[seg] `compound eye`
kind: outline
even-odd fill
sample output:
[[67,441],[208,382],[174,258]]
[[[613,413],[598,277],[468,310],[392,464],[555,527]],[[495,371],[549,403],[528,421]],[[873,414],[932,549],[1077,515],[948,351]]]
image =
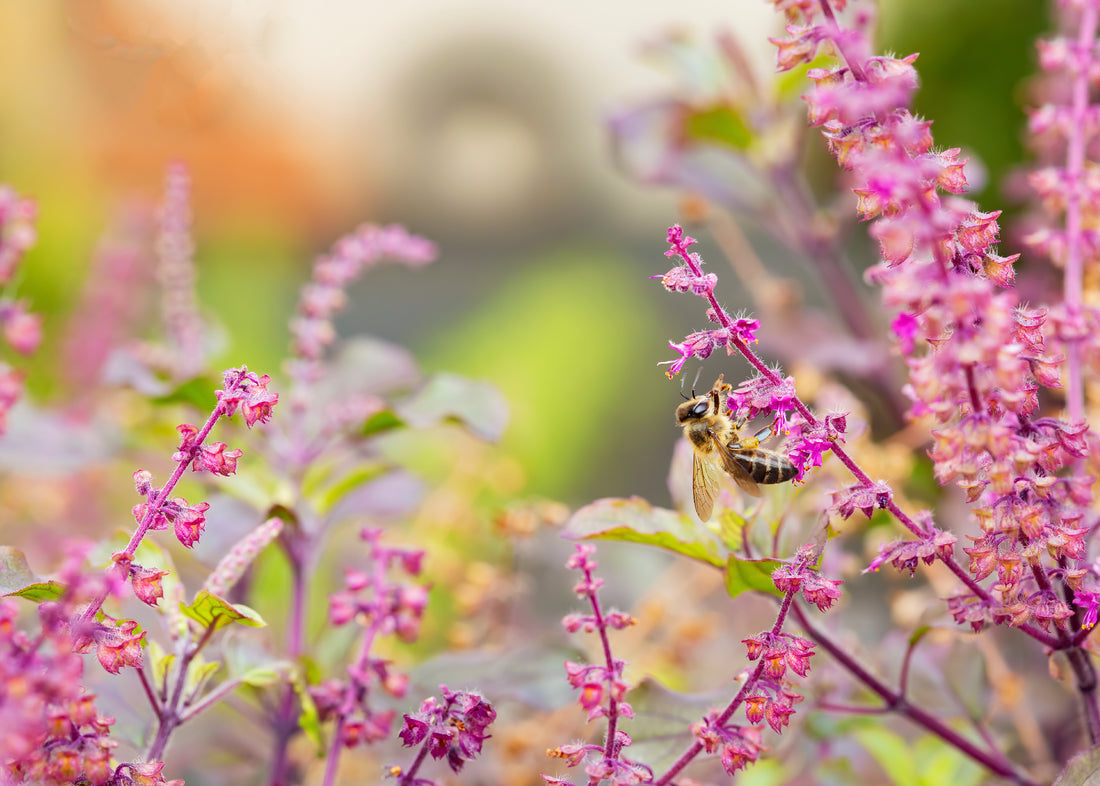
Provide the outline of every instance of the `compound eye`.
[[690,414],[694,417],[701,417],[705,415],[709,408],[709,402],[705,399],[695,404],[690,410]]

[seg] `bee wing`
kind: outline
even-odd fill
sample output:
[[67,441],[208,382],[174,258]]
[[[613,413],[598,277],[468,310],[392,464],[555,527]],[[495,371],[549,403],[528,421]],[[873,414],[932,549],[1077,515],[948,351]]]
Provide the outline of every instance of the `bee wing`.
[[761,497],[762,493],[758,485],[746,471],[737,461],[730,449],[725,445],[712,433],[711,437],[716,451],[722,463],[722,467],[745,493],[755,497]]
[[692,484],[694,506],[699,519],[704,522],[709,520],[712,513],[714,500],[719,490],[719,478],[716,467],[709,460],[700,457],[698,453],[693,453]]

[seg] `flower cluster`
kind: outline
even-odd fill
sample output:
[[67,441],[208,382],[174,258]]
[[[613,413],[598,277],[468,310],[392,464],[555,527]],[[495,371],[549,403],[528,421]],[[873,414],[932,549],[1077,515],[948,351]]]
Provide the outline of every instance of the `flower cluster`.
[[[568,569],[581,571],[582,577],[574,587],[574,592],[589,603],[592,613],[572,613],[563,618],[563,625],[568,632],[584,631],[597,633],[601,639],[606,660],[601,664],[588,665],[565,661],[565,667],[569,684],[578,692],[579,702],[586,711],[589,721],[603,717],[608,718],[608,728],[604,744],[570,744],[546,751],[548,756],[564,760],[570,768],[588,760],[585,770],[592,782],[607,781],[612,784],[632,784],[651,781],[652,771],[642,763],[623,757],[622,750],[632,744],[630,736],[617,727],[620,718],[634,718],[633,709],[624,699],[628,686],[623,679],[624,661],[611,656],[608,629],[622,630],[636,623],[630,615],[615,610],[604,612],[597,597],[604,580],[594,575],[599,563],[594,559],[595,547],[590,544],[578,544],[566,564]],[[564,785],[569,782],[552,776],[542,775],[547,783]]]
[[[875,572],[884,564],[889,562],[899,571],[908,570],[913,575],[919,562],[930,564],[937,558],[945,561],[951,558],[957,538],[952,534],[934,529],[931,522],[931,514],[925,510],[916,516],[917,520],[925,522],[931,536],[918,540],[900,540],[885,544],[880,547],[879,554],[863,572]],[[860,508],[869,516],[869,508]]]
[[0,761],[6,773],[5,781],[53,782],[74,781],[82,774],[92,783],[104,784],[110,774],[110,752],[116,743],[108,735],[114,719],[99,716],[95,707],[95,697],[82,689],[83,659],[72,650],[67,630],[63,625],[51,624],[59,615],[45,609],[42,640],[34,640],[15,627],[17,608],[13,601],[2,601],[0,605],[0,673],[5,689],[0,695],[0,715],[5,732],[0,740]]
[[747,346],[754,341],[761,322],[747,317],[733,317],[720,307],[714,295],[716,276],[706,277],[707,286],[688,286],[683,282],[702,281],[702,258],[688,249],[696,240],[684,234],[681,226],[675,225],[668,229],[667,240],[670,246],[665,255],[678,258],[680,263],[661,278],[668,291],[693,291],[708,301],[707,319],[722,326],[717,329],[693,333],[680,343],[670,342],[670,346],[680,355],[676,360],[663,362],[670,365],[666,375],[670,378],[681,371],[687,360],[692,358],[705,359],[718,347],[724,347],[728,354],[739,352],[758,368],[759,374],[740,383],[728,397],[727,405],[733,417],[740,422],[747,422],[764,413],[772,418],[772,432],[790,435],[788,456],[797,469],[795,481],[802,481],[809,469],[820,466],[825,454],[842,441],[847,426],[844,414],[830,414],[819,422],[798,401],[792,377],[784,377],[778,370],[766,368]]
[[702,750],[709,755],[720,754],[720,759],[723,769],[731,775],[755,762],[766,749],[762,742],[762,729],[758,726],[744,726],[721,720],[721,712],[714,710],[709,712],[699,721],[691,725],[690,729],[693,736],[701,745]]
[[370,546],[367,571],[347,570],[345,577],[346,589],[330,595],[329,618],[334,625],[341,626],[354,621],[363,628],[359,657],[348,669],[348,682],[330,681],[313,692],[322,720],[332,718],[338,723],[334,743],[349,748],[387,738],[396,713],[390,710],[379,710],[371,706],[372,690],[376,685],[395,697],[404,697],[409,679],[392,669],[388,661],[371,654],[378,636],[395,635],[405,641],[412,641],[417,637],[428,598],[428,587],[418,584],[400,583],[390,578],[389,569],[399,567],[410,576],[418,576],[425,552],[383,545],[381,529],[365,528],[360,535]]
[[[840,586],[843,581],[823,578],[818,571],[809,565],[810,553],[806,546],[799,550],[794,562],[779,567],[772,574],[772,582],[778,590],[784,593],[793,592],[801,592],[806,602],[816,606],[823,612],[828,610],[841,597]],[[801,676],[805,676],[805,672],[795,669]],[[750,652],[750,659],[754,659]]]
[[496,712],[482,696],[474,692],[463,691],[453,692],[441,684],[442,702],[433,696],[424,701],[417,712],[404,715],[404,725],[399,735],[406,748],[422,745],[419,757],[406,773],[393,767],[390,774],[396,776],[399,786],[436,786],[433,780],[416,777],[416,770],[426,754],[437,760],[445,758],[452,771],[459,772],[467,761],[473,760],[480,754],[484,740],[492,736],[485,732],[496,718]]
[[[271,377],[250,372],[243,366],[238,369],[229,369],[223,373],[223,388],[215,393],[221,408],[221,413],[227,418],[231,418],[239,408],[246,425],[251,428],[257,423],[265,423],[272,417],[274,405],[278,402],[278,394],[266,390]],[[201,439],[190,441],[189,447],[194,447]],[[203,432],[200,437],[206,437]]]
[[699,254],[688,250],[696,241],[685,234],[680,226],[676,225],[669,228],[667,238],[671,248],[664,254],[669,257],[679,257],[680,262],[662,276],[656,276],[669,292],[692,292],[708,300],[710,307],[707,314],[709,320],[722,326],[716,329],[693,333],[680,343],[670,342],[670,347],[680,355],[676,360],[663,362],[670,367],[666,374],[670,379],[680,372],[687,360],[692,358],[707,359],[717,347],[724,347],[728,354],[732,354],[738,346],[756,342],[755,333],[760,325],[758,320],[745,317],[732,317],[719,307],[713,293],[718,277],[714,274],[702,274],[703,262]]
[[[859,211],[879,245],[882,262],[867,273],[869,279],[883,286],[886,304],[900,312],[893,324],[901,349],[909,355],[911,415],[936,422],[932,455],[940,482],[954,481],[966,491],[983,528],[971,550],[971,571],[978,580],[990,574],[995,564],[1036,565],[1040,554],[1048,551],[1055,560],[1082,557],[1081,508],[1092,499],[1087,478],[1058,471],[1085,453],[1082,424],[1037,417],[1039,386],[1059,387],[1057,368],[1063,357],[1045,341],[1046,310],[1022,308],[1010,290],[1012,258],[996,254],[999,212],[981,212],[973,202],[957,196],[967,188],[959,150],[934,151],[930,123],[917,119],[906,109],[917,85],[914,58],[871,57],[866,32],[871,16],[861,7],[848,28],[838,24],[827,3],[784,6],[788,14],[801,15],[803,24],[787,27],[788,37],[777,41],[781,70],[809,62],[826,42],[842,59],[835,67],[810,69],[815,88],[806,96],[811,124],[819,126],[840,165],[852,173]],[[996,588],[1000,601],[978,594],[966,601],[969,609],[1005,606],[1015,610],[1009,617],[990,611],[991,617],[1014,625],[1051,619],[1043,588],[1036,586],[1033,571],[1005,569]],[[924,547],[900,547],[879,557],[904,566],[931,555],[950,556],[950,543],[933,527],[927,527]],[[882,506],[888,490],[850,489],[837,496],[834,506],[843,515]]]
[[227,370],[223,376],[224,387],[215,393],[218,404],[202,428],[182,423],[178,428],[182,442],[172,457],[178,467],[164,487],[154,487],[152,474],[146,470],[137,470],[133,476],[137,493],[148,500],[133,507],[132,512],[140,527],[123,555],[128,571],[134,568],[129,562],[139,541],[148,530],[162,530],[172,526],[177,538],[184,546],[191,547],[199,540],[205,526],[205,515],[210,506],[206,502],[190,505],[183,497],[167,498],[189,464],[193,471],[206,471],[225,476],[234,474],[242,451],[238,449],[227,450],[225,443],[216,442],[206,445],[205,441],[219,417],[231,418],[239,409],[248,427],[267,422],[271,417],[279,395],[267,390],[269,376],[256,374],[243,367]]
[[[814,646],[809,640],[782,631],[783,626],[797,594],[801,592],[806,601],[826,612],[840,596],[839,581],[825,579],[812,565],[818,557],[812,546],[802,546],[792,561],[776,569],[772,575],[773,585],[785,595],[773,628],[743,640],[749,660],[758,663],[745,677],[741,689],[726,708],[709,712],[690,728],[696,743],[672,766],[660,782],[665,783],[698,753],[718,754],[723,768],[731,775],[757,760],[763,751],[761,722],[765,721],[778,734],[788,725],[790,716],[795,713],[794,705],[802,701],[802,697],[785,677],[788,669],[802,677],[807,676]],[[734,714],[742,705],[750,726],[732,723]]]
[[[35,226],[36,206],[32,201],[22,198],[8,186],[0,186],[0,286],[6,287],[12,284],[15,274],[25,254],[36,242]],[[41,316],[30,312],[26,303],[6,295],[0,298],[0,332],[7,343],[14,351],[22,355],[30,355],[36,350],[41,340]],[[5,363],[0,363],[0,433],[4,431],[7,414],[22,393],[23,374]]]
[[[79,645],[78,639],[85,631],[71,623],[94,596],[121,594],[122,584],[103,572],[89,573],[84,567],[87,548],[73,546],[57,574],[64,589],[59,599],[39,604],[40,633],[32,638],[16,627],[16,606],[11,600],[0,601],[0,680],[6,689],[0,692],[0,723],[5,731],[0,737],[0,781],[16,783],[85,783],[99,786],[141,783],[153,786],[166,783],[160,776],[162,762],[113,765],[110,757],[118,743],[109,734],[116,719],[98,714],[94,696],[83,687],[84,663],[79,653],[91,647]],[[99,660],[107,671],[117,674],[123,665],[140,666],[142,633],[135,635],[134,622],[119,622],[105,617],[92,634]],[[151,775],[145,780],[129,779],[129,767]]]

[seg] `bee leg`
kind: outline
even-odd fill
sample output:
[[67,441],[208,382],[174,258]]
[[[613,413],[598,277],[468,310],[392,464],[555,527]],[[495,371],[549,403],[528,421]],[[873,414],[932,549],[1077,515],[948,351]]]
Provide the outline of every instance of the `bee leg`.
[[741,440],[737,444],[737,448],[744,450],[752,450],[758,448],[761,442],[769,438],[775,434],[774,428],[770,426],[761,429],[752,436]]
[[774,425],[769,425],[759,430],[753,437],[758,443],[767,439],[776,434],[774,427]]

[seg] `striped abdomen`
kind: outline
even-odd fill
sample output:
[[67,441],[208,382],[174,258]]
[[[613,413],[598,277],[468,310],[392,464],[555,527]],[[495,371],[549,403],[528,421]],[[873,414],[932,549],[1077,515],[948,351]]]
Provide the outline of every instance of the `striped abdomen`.
[[797,472],[796,467],[784,456],[776,452],[760,449],[741,450],[733,449],[729,452],[734,461],[756,482],[760,484],[773,484],[785,482],[794,477]]

